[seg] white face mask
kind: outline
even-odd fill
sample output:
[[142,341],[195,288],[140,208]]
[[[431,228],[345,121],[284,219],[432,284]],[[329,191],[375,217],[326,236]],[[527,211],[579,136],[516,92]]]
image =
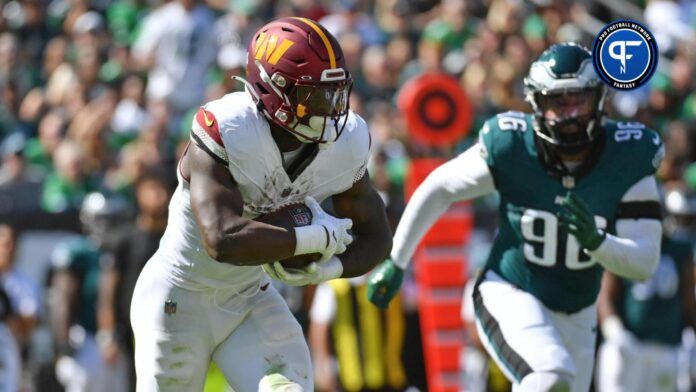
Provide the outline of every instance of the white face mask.
[[317,139],[321,137],[324,142],[319,144],[320,148],[326,148],[334,142],[338,131],[333,120],[327,117],[313,116],[308,121],[309,125],[307,125],[300,123],[296,125],[293,124],[295,131],[298,132],[307,137],[306,139],[300,136],[296,136],[302,143],[313,143],[313,141],[307,138]]

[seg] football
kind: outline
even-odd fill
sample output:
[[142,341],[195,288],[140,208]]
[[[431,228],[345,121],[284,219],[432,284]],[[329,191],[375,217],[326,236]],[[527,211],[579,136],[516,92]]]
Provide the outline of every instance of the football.
[[[276,226],[290,229],[296,227],[306,226],[311,224],[312,220],[312,214],[310,209],[305,205],[300,203],[285,206],[275,211],[259,216],[255,220]],[[322,255],[319,253],[300,255],[281,260],[280,261],[284,267],[293,268],[300,268],[320,259]]]

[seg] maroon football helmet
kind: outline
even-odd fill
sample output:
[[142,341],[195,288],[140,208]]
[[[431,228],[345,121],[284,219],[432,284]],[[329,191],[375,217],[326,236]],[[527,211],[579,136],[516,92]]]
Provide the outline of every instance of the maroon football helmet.
[[329,143],[338,139],[345,125],[349,108],[348,101],[352,80],[346,66],[342,50],[336,40],[323,26],[309,19],[303,18],[288,17],[275,20],[262,27],[253,37],[248,47],[247,62],[247,89],[256,102],[259,108],[269,120],[294,134],[300,140],[307,143]]

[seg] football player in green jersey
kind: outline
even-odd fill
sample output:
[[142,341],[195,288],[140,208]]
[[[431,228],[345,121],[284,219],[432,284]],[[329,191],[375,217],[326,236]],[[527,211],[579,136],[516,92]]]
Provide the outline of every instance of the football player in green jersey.
[[[623,279],[605,271],[598,306],[601,329],[605,339],[600,349],[598,372],[598,386],[600,392],[624,391],[641,392],[664,392],[677,390],[678,353],[682,340],[682,333],[685,327],[696,328],[696,301],[694,297],[693,232],[691,238],[678,239],[681,225],[667,225],[672,219],[665,219],[665,235],[662,239],[661,256],[656,272],[650,279],[642,282]],[[685,191],[674,189],[665,193],[665,208],[668,218],[677,218],[685,216],[696,217],[696,198],[686,196]]]
[[588,391],[591,379],[596,331],[596,303],[603,269],[634,279],[646,279],[654,272],[659,258],[662,228],[657,186],[654,173],[663,155],[663,146],[659,136],[639,123],[613,121],[602,116],[606,89],[594,71],[590,52],[577,43],[551,45],[531,66],[525,81],[526,99],[534,110],[531,114],[508,112],[491,118],[484,125],[477,144],[431,173],[411,198],[396,231],[391,256],[371,275],[368,296],[377,306],[386,306],[400,286],[403,274],[419,242],[428,229],[453,202],[475,198],[496,191],[500,193],[499,230],[483,272],[473,293],[478,332],[484,346],[512,382],[515,391]]
[[50,256],[51,268],[49,283],[50,289],[49,303],[51,328],[55,345],[55,374],[58,381],[66,391],[90,391],[119,392],[128,390],[126,362],[118,351],[107,353],[107,348],[113,339],[113,331],[98,330],[99,318],[105,316],[99,312],[98,302],[109,299],[102,296],[105,282],[102,272],[105,267],[113,262],[113,256],[101,250],[116,222],[120,219],[126,218],[127,205],[123,199],[107,198],[104,194],[95,192],[87,195],[84,200],[80,212],[80,218],[85,236],[69,237],[56,245]]

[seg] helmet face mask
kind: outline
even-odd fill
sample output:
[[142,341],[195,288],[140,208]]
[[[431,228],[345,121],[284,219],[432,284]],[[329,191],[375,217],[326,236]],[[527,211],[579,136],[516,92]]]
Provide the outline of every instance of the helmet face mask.
[[242,80],[261,111],[268,120],[291,133],[304,143],[320,143],[320,146],[329,144],[337,140],[345,126],[349,109],[348,100],[352,85],[352,80],[346,68],[342,51],[335,38],[319,24],[306,18],[282,18],[271,22],[260,29],[249,44],[247,64],[247,80]]
[[596,74],[592,65],[590,52],[586,48],[574,43],[564,43],[551,46],[531,65],[529,73],[525,80],[525,98],[530,104],[534,112],[534,129],[537,136],[552,149],[564,154],[574,155],[591,148],[601,132],[601,125],[606,89],[604,85]]
[[80,211],[79,216],[84,234],[90,238],[95,244],[100,245],[108,238],[110,231],[124,222],[130,217],[130,212],[128,204],[125,199],[117,196],[107,197],[104,193],[94,192],[87,195],[83,201]]
[[668,190],[664,193],[662,203],[664,210],[663,226],[666,234],[673,238],[688,241],[692,241],[696,232],[696,196],[681,188]]
[[571,89],[559,92],[543,93],[538,93],[535,100],[540,114],[536,117],[539,124],[538,136],[548,143],[555,146],[560,152],[571,154],[581,151],[589,145],[597,135],[595,124],[597,117],[596,109],[598,105],[598,101],[601,97],[597,89]]
[[349,79],[343,83],[321,84],[309,84],[301,82],[296,83],[294,90],[290,95],[290,101],[295,113],[295,121],[291,123],[289,131],[295,134],[300,141],[307,143],[320,143],[325,146],[338,139],[345,126],[349,108],[349,96],[353,82]]

